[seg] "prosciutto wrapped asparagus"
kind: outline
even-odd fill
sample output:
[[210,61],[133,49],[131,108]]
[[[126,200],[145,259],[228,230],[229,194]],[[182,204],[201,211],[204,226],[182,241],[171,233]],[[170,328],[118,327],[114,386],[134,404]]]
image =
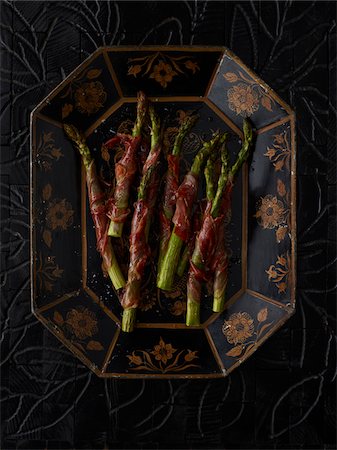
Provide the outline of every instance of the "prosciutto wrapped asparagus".
[[143,126],[147,108],[147,101],[144,92],[139,92],[137,98],[137,116],[131,136],[125,135],[119,135],[111,139],[104,144],[106,148],[110,149],[120,143],[124,145],[125,150],[123,156],[115,165],[115,178],[116,184],[113,195],[107,202],[107,216],[111,219],[108,234],[113,237],[121,237],[124,224],[130,211],[129,202],[130,191],[137,171],[137,153],[141,143]]
[[162,202],[160,214],[160,243],[158,265],[158,273],[160,273],[162,264],[169,242],[171,231],[171,223],[175,210],[175,197],[179,184],[179,173],[180,157],[182,149],[182,146],[184,139],[194,124],[198,116],[188,116],[179,129],[175,139],[172,151],[167,157],[168,169],[165,175],[164,182],[165,182]]
[[106,214],[105,201],[105,193],[99,181],[96,170],[96,166],[84,137],[74,126],[65,124],[64,129],[67,135],[75,145],[81,156],[86,173],[86,179],[90,209],[95,228],[97,244],[97,249],[101,255],[103,262],[103,270],[107,272],[115,289],[117,290],[125,286],[125,280],[119,266],[111,244],[110,239],[107,234],[108,228],[108,218]]
[[150,252],[150,248],[148,244],[148,234],[159,184],[157,167],[158,167],[161,150],[160,141],[160,122],[153,109],[154,108],[150,108],[151,126],[151,149],[143,168],[143,173],[138,192],[137,200],[134,206],[134,212],[132,220],[130,240],[130,259],[127,285],[121,302],[123,309],[122,330],[126,332],[131,332],[134,327],[136,316],[136,309],[139,305],[140,301],[140,296],[141,282],[144,271]]

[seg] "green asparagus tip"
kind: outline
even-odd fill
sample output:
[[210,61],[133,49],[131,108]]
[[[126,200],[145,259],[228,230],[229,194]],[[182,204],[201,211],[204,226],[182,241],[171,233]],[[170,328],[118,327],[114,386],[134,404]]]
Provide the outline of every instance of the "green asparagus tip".
[[80,133],[76,127],[72,125],[67,124],[63,124],[63,126],[64,130],[69,138],[75,142],[78,142],[82,140],[82,137]]
[[137,117],[134,126],[132,134],[134,137],[139,136],[141,135],[142,129],[144,122],[147,110],[147,98],[145,94],[141,91],[139,91],[137,95]]
[[160,134],[160,121],[159,117],[156,113],[154,108],[152,104],[149,108],[149,112],[151,123],[151,148],[153,148],[159,140]]
[[243,122],[244,139],[250,142],[252,141],[253,137],[253,132],[251,122],[247,119],[245,118]]
[[122,325],[122,331],[127,332],[132,332],[134,329],[136,318],[136,308],[127,308],[123,310]]
[[236,161],[233,166],[231,170],[231,171],[234,177],[239,170],[248,157],[252,144],[253,137],[253,133],[252,126],[250,121],[246,119],[244,119],[243,126],[244,136],[241,149],[240,150]]

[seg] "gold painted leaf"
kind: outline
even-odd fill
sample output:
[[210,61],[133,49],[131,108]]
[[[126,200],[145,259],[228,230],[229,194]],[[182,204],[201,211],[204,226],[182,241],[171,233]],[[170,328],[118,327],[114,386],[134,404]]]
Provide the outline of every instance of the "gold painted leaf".
[[281,159],[280,159],[274,164],[275,170],[275,171],[279,171],[282,170],[282,169],[284,165],[284,161]]
[[52,243],[52,236],[51,231],[46,229],[46,230],[43,231],[43,233],[42,237],[46,245],[50,248]]
[[102,70],[98,69],[92,69],[87,72],[86,77],[89,79],[94,79],[98,77],[99,77],[102,72]]
[[240,356],[242,353],[243,347],[240,345],[234,347],[226,353],[227,356],[236,357]]
[[228,72],[224,74],[224,78],[228,81],[232,83],[236,82],[238,80],[238,76],[234,73],[230,72]]
[[59,325],[62,325],[64,321],[63,316],[57,311],[55,311],[53,317],[54,322]]
[[272,107],[270,98],[267,96],[263,96],[261,100],[261,103],[264,108],[271,112],[272,112]]
[[44,187],[42,191],[42,198],[45,200],[49,200],[51,196],[52,192],[52,187],[49,183],[45,186]]
[[258,323],[259,322],[263,322],[267,319],[268,315],[268,309],[266,308],[264,308],[260,310],[257,316]]
[[88,350],[96,351],[100,351],[104,349],[102,345],[99,341],[91,340],[87,343],[87,346],[86,346]]
[[286,192],[286,187],[282,180],[278,179],[277,182],[277,191],[280,196],[283,197],[286,195],[287,191]]
[[261,336],[264,331],[270,326],[271,326],[273,322],[269,322],[271,323],[267,323],[263,325],[259,331],[259,336]]
[[62,110],[62,119],[63,119],[69,116],[69,115],[73,110],[73,105],[71,104],[65,103],[67,104],[63,105]]

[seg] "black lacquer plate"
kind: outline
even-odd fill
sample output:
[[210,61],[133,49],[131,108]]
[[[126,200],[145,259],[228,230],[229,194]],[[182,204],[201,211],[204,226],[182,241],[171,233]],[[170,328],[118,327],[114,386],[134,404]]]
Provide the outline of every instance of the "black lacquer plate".
[[[225,376],[246,359],[293,314],[295,306],[295,242],[296,238],[295,151],[295,119],[293,111],[260,79],[226,48],[204,47],[122,47],[102,48],[95,52],[72,73],[33,111],[31,121],[32,147],[31,205],[32,253],[32,310],[41,322],[98,375],[104,377],[151,378],[168,377],[213,378]],[[254,153],[238,179],[234,189],[232,219],[228,235],[232,253],[228,285],[226,309],[220,315],[211,311],[211,299],[205,291],[202,304],[201,327],[185,327],[186,298],[184,280],[177,283],[172,293],[162,294],[155,287],[155,272],[149,269],[144,285],[136,330],[131,334],[122,333],[120,327],[122,310],[110,282],[102,276],[100,258],[96,250],[94,229],[87,203],[85,180],[79,157],[63,133],[62,122],[71,123],[84,131],[102,177],[108,180],[113,172],[114,156],[101,150],[102,143],[118,131],[127,131],[135,118],[136,94],[142,88],[154,103],[159,114],[165,122],[164,145],[168,147],[181,121],[188,114],[198,112],[199,121],[184,143],[183,170],[188,167],[193,156],[207,138],[217,129],[230,132],[229,149],[233,160],[239,149],[243,117],[250,117],[257,131]],[[127,243],[122,239],[116,242],[116,251],[126,272],[125,250]],[[156,240],[155,225],[151,239]]]

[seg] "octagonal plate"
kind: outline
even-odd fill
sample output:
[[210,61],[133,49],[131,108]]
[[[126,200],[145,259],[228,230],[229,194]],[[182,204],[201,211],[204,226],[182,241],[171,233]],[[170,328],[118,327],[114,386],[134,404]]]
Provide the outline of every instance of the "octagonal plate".
[[[295,306],[295,119],[293,111],[260,79],[226,48],[220,47],[111,47],[97,50],[60,84],[31,114],[31,214],[32,310],[42,323],[99,376],[136,378],[151,377],[223,377],[249,356],[293,314]],[[101,144],[118,130],[127,131],[135,118],[136,94],[141,89],[149,96],[165,123],[164,144],[168,145],[181,120],[193,110],[199,114],[199,121],[184,143],[182,167],[185,171],[200,146],[216,129],[231,131],[229,148],[232,160],[240,149],[242,117],[250,117],[256,129],[256,145],[251,159],[243,168],[234,188],[232,219],[228,232],[232,253],[225,311],[219,315],[211,312],[211,299],[205,290],[202,305],[200,327],[185,327],[185,279],[177,283],[173,292],[165,295],[155,288],[155,264],[150,264],[142,292],[142,303],[135,332],[127,335],[120,330],[122,310],[110,282],[102,276],[100,257],[96,250],[95,234],[86,196],[85,175],[78,156],[62,131],[62,122],[71,123],[84,131],[102,177],[109,181],[113,173],[113,156],[101,152]],[[125,240],[119,240],[114,246],[123,268],[127,270],[127,248]],[[156,223],[150,239],[157,241]]]

